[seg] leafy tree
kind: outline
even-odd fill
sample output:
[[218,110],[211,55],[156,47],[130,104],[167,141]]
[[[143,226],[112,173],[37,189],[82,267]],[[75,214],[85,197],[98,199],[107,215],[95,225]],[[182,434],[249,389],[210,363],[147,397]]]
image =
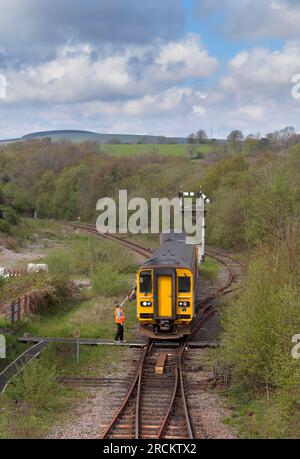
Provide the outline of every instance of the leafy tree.
[[208,137],[205,130],[202,129],[198,131],[196,135],[197,135],[198,142],[201,144],[203,144],[207,143]]
[[122,143],[119,139],[115,138],[111,138],[107,140],[106,143],[108,145],[115,145],[122,144]]
[[242,131],[238,130],[234,130],[228,135],[227,139],[230,141],[236,142],[241,141],[244,139],[244,135],[243,135]]
[[190,144],[196,144],[197,142],[197,137],[196,135],[192,133],[193,134],[190,134],[187,138],[187,142]]

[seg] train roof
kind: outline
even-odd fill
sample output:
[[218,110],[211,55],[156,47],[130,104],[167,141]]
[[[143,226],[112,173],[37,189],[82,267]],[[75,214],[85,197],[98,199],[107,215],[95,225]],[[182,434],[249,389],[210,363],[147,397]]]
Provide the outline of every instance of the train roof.
[[195,246],[191,244],[185,244],[185,235],[173,234],[171,235],[163,235],[163,241],[156,251],[153,254],[142,266],[144,268],[152,268],[164,266],[173,267],[180,267],[192,269],[193,268],[195,253]]

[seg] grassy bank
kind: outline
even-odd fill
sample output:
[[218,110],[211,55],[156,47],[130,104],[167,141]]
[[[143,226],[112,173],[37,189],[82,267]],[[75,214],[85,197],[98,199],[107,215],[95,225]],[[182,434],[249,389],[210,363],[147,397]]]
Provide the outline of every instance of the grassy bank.
[[87,347],[82,346],[80,354],[80,365],[77,367],[75,345],[51,344],[43,352],[39,358],[30,363],[21,374],[12,380],[5,393],[0,396],[0,439],[9,438],[43,438],[55,424],[67,422],[73,420],[70,408],[86,398],[89,393],[86,389],[75,389],[65,386],[59,382],[62,376],[98,376],[110,374],[114,374],[124,355],[125,350],[121,348],[114,349],[114,360],[112,364],[111,350],[106,347]]
[[[41,240],[43,235],[56,242],[41,261],[49,264],[49,274],[64,283],[74,280],[89,280],[91,284],[90,289],[83,289],[75,298],[58,302],[54,296],[39,307],[36,313],[17,324],[19,334],[26,333],[37,336],[73,337],[74,329],[80,329],[82,338],[113,338],[116,330],[114,319],[115,302],[123,299],[134,284],[136,267],[134,256],[126,249],[120,249],[118,244],[77,233],[69,233],[64,226],[55,226],[55,232],[48,222],[32,222],[36,234],[35,239]],[[95,347],[81,346],[80,365],[77,365],[75,345],[69,344],[50,344],[40,357],[28,365],[21,374],[14,378],[1,398],[0,423],[0,438],[39,438],[44,436],[55,423],[68,421],[69,408],[87,396],[88,392],[84,390],[75,390],[64,387],[59,381],[61,376],[72,375],[97,376],[115,372],[126,351],[123,347],[114,349],[114,357],[112,362],[112,349],[108,347]],[[126,316],[125,337],[128,340],[134,337],[137,325],[134,304],[129,302],[124,308]],[[10,360],[17,356],[25,346],[15,343],[10,346]],[[36,276],[34,282],[41,276]]]
[[265,245],[253,253],[242,290],[234,300],[224,308],[222,315],[223,333],[222,337],[221,358],[231,371],[231,382],[228,394],[235,408],[234,418],[230,421],[239,428],[240,435],[246,438],[299,438],[300,430],[298,419],[300,404],[299,380],[300,376],[300,361],[293,358],[291,352],[293,346],[292,337],[299,333],[300,314],[299,291],[299,242],[296,237],[288,242],[293,245],[295,252],[288,252],[285,242],[276,240],[276,245]]
[[210,279],[216,279],[218,275],[220,270],[220,266],[218,262],[212,258],[206,255],[205,259],[205,263],[199,265],[199,271],[203,277]]

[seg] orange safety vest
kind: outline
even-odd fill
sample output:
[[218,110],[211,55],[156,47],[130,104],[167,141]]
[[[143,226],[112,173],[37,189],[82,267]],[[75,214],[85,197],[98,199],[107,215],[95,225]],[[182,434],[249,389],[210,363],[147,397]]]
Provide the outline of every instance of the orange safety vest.
[[118,323],[123,324],[125,319],[125,316],[123,310],[120,308],[116,308],[114,315],[115,317],[115,321],[118,325]]

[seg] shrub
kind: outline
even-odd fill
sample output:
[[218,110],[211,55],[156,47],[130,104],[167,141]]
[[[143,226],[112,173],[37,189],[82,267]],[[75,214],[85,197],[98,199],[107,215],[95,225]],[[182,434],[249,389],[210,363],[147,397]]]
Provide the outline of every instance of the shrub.
[[290,390],[298,383],[300,375],[300,364],[291,357],[292,335],[299,333],[300,309],[299,292],[291,274],[287,268],[287,260],[278,254],[285,254],[284,248],[279,246],[277,250],[273,247],[261,248],[259,252],[250,263],[244,289],[237,299],[223,311],[223,320],[222,355],[226,363],[232,367],[232,377],[233,389],[238,396],[247,397],[264,393],[269,397],[272,392],[283,388]]
[[207,278],[213,279],[217,278],[219,271],[219,265],[216,261],[209,257],[206,257],[204,263],[199,265],[199,270],[202,275],[203,276]]
[[30,362],[19,376],[14,379],[8,387],[7,393],[10,398],[18,402],[24,402],[30,405],[31,408],[36,410],[50,408],[55,394],[58,389],[58,385],[56,381],[56,371],[54,366],[49,366],[41,359]]
[[0,219],[0,232],[7,233],[5,234],[10,234],[12,229],[11,230],[11,225],[6,220]]
[[20,223],[20,220],[18,216],[15,211],[11,208],[7,207],[2,208],[4,212],[4,217],[10,225],[16,226],[17,225]]
[[91,278],[93,286],[97,293],[102,294],[106,296],[115,296],[127,293],[130,288],[130,286],[128,278],[125,274],[121,274],[117,267],[112,265],[104,264],[95,270]]

